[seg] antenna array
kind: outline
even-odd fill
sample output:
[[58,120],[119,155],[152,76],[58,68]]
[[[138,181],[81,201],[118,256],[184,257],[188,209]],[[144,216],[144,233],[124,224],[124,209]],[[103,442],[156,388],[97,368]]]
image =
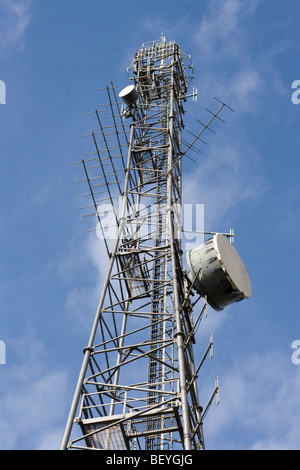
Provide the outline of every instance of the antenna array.
[[[87,137],[92,140],[93,150],[81,161],[84,177],[80,182],[86,185],[87,190],[81,197],[87,200],[85,217],[94,216],[98,219],[97,233],[107,247],[108,265],[89,341],[84,351],[84,357],[62,443],[62,449],[142,449],[151,450],[174,449],[204,449],[203,420],[214,397],[218,395],[218,381],[205,409],[200,405],[196,378],[206,357],[212,354],[212,336],[202,358],[195,363],[194,351],[195,333],[206,310],[206,300],[198,304],[200,295],[192,302],[193,284],[183,267],[181,242],[182,160],[190,150],[200,153],[195,146],[207,129],[213,132],[210,125],[226,105],[218,100],[218,109],[202,127],[189,144],[182,136],[183,128],[184,101],[191,95],[195,100],[196,92],[187,94],[189,84],[193,76],[193,68],[189,57],[173,42],[167,43],[163,35],[160,40],[145,44],[138,50],[128,71],[134,85],[123,93],[123,102],[117,95],[113,83],[101,91],[105,93],[105,104],[93,112],[97,126]],[[81,431],[76,433],[75,426]]]

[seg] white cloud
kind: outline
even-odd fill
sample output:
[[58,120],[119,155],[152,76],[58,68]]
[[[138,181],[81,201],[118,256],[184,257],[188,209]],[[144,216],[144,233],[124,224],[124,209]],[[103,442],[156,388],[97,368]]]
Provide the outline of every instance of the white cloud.
[[205,157],[200,156],[196,166],[189,171],[184,172],[183,177],[183,184],[184,190],[183,195],[185,203],[204,203],[205,207],[205,230],[212,231],[228,231],[231,227],[225,227],[225,221],[228,213],[239,206],[246,201],[256,203],[268,188],[267,184],[263,178],[257,173],[256,167],[252,162],[258,163],[260,158],[250,146],[237,141],[231,144],[222,138],[222,142],[213,143],[205,151]]
[[199,101],[206,102],[208,96],[217,96],[239,112],[255,112],[260,109],[261,104],[269,95],[271,89],[276,93],[284,93],[284,87],[274,59],[287,48],[291,46],[283,36],[279,35],[277,40],[270,46],[262,48],[254,53],[252,37],[255,33],[256,19],[259,15],[260,0],[211,0],[208,4],[207,10],[203,14],[197,27],[191,30],[192,47],[196,49],[192,56],[195,67],[197,81],[197,71],[201,78],[198,90]]
[[62,427],[56,427],[58,428],[53,427],[48,433],[47,431],[47,426],[46,429],[39,433],[39,443],[34,450],[59,450],[61,444],[62,438],[64,432],[64,428]]
[[211,0],[208,5],[208,11],[203,14],[200,24],[194,36],[200,49],[202,59],[208,58],[215,61],[215,54],[220,59],[224,60],[224,53],[226,53],[226,58],[233,54],[241,60],[240,54],[244,46],[246,32],[242,27],[243,22],[253,15],[258,5],[259,1],[241,0]]
[[32,3],[32,0],[3,0],[0,7],[0,12],[1,16],[0,23],[0,53],[6,52],[8,50],[19,50],[24,48],[24,37],[30,21],[31,16],[30,11]]
[[[108,257],[104,242],[97,237],[96,232],[89,234],[84,234],[82,239],[75,237],[70,243],[69,250],[62,259],[58,268],[58,274],[61,279],[72,279],[72,283],[73,287],[67,293],[65,304],[65,314],[72,318],[72,326],[75,331],[81,330],[89,331],[97,308],[108,263]],[[82,273],[86,278],[86,283],[82,278]],[[95,228],[97,221],[95,217]]]
[[298,407],[300,387],[300,368],[292,364],[288,356],[280,352],[271,352],[261,356],[255,355],[251,357],[239,357],[231,367],[219,378],[220,388],[220,405],[212,407],[205,421],[204,426],[208,442],[216,449],[254,449],[275,450],[282,449],[291,450],[300,448],[299,436],[300,426],[298,415]]
[[[33,449],[35,445],[40,447],[40,442],[48,434],[53,436],[48,448],[53,445],[58,449],[62,435],[58,436],[57,428],[62,418],[64,411],[67,382],[67,373],[62,369],[57,369],[49,367],[49,353],[42,342],[36,338],[35,333],[29,328],[22,336],[7,341],[8,356],[6,365],[1,366],[0,403],[1,410],[0,429],[1,441],[0,446],[1,450]],[[53,435],[57,435],[57,440],[54,439]]]

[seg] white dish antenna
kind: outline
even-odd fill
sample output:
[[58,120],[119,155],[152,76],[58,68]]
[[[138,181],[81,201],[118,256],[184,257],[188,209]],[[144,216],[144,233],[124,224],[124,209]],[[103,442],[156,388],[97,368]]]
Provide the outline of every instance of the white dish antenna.
[[201,295],[207,297],[207,301],[214,309],[219,311],[231,304],[250,297],[251,295],[251,284],[247,272],[241,259],[236,250],[226,237],[221,234],[215,234],[214,237],[198,247],[187,252],[187,259],[190,270],[190,276],[196,291]]
[[135,85],[130,85],[121,90],[120,94],[119,92],[119,97],[123,100],[126,105],[131,105],[135,103],[138,100],[139,96],[138,92],[137,91],[134,86]]

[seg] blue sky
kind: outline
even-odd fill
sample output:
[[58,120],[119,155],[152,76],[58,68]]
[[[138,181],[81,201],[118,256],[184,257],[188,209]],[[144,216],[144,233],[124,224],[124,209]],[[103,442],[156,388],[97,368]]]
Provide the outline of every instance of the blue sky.
[[86,233],[95,223],[81,218],[79,187],[73,182],[82,176],[79,168],[69,165],[83,157],[87,145],[82,136],[93,126],[85,113],[95,109],[102,101],[98,88],[113,82],[121,88],[128,84],[126,71],[141,43],[158,39],[163,32],[167,41],[174,40],[191,57],[196,75],[192,85],[198,88],[198,101],[186,103],[185,126],[193,132],[200,131],[195,118],[206,119],[205,107],[211,107],[213,95],[234,108],[234,113],[226,112],[226,124],[216,123],[216,135],[207,135],[208,142],[196,162],[185,161],[183,178],[185,203],[205,204],[205,230],[222,232],[234,228],[236,234],[235,245],[245,264],[251,280],[252,298],[221,312],[210,311],[199,330],[199,344],[205,351],[211,331],[214,335],[214,358],[206,362],[199,376],[200,393],[205,403],[213,389],[215,376],[219,377],[220,405],[213,404],[203,424],[207,449],[300,449],[300,365],[292,362],[292,342],[300,339],[298,268],[299,256],[299,143],[300,106],[292,103],[292,82],[300,79],[299,56],[299,25],[300,3],[296,0],[253,0],[145,1],[47,0],[0,0],[0,79],[6,83],[6,104],[0,104],[0,215],[1,237],[0,280],[0,340],[6,344],[6,364],[0,364],[0,449],[55,449],[59,448],[82,358],[82,351],[87,343],[100,292],[105,265],[99,240],[94,232]]

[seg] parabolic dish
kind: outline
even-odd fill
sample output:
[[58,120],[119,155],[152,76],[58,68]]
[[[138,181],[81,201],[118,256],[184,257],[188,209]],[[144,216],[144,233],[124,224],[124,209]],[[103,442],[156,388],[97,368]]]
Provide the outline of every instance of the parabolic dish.
[[119,92],[119,97],[122,98],[122,99],[126,105],[130,105],[136,102],[139,97],[139,95],[137,91],[134,86],[135,85],[130,85],[121,90],[120,94]]
[[213,238],[196,248],[188,251],[187,255],[187,259],[190,270],[190,276],[196,290],[201,296],[206,296],[209,304],[216,310],[221,310],[231,304],[251,296],[251,286],[247,271],[237,251],[225,236],[221,234],[215,234]]

